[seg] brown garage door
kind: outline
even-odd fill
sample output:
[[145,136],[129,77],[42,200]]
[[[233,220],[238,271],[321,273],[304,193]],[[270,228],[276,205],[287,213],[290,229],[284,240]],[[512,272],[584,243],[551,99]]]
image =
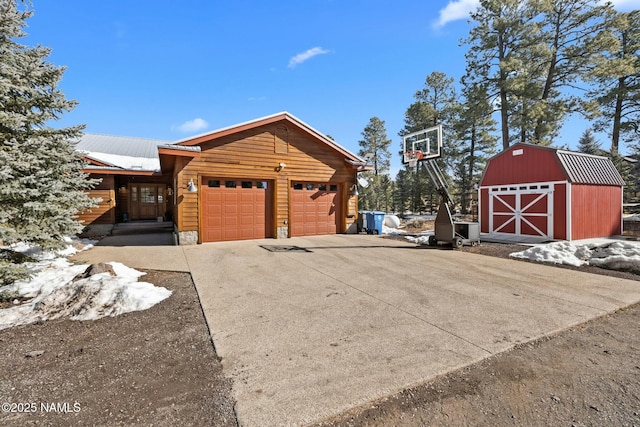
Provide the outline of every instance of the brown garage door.
[[204,178],[202,185],[202,241],[207,242],[254,239],[272,237],[272,228],[271,199],[272,186],[270,181],[263,181],[252,179]]
[[319,183],[293,182],[291,190],[291,236],[306,236],[313,235],[334,234],[338,232],[339,208],[339,186],[335,184]]

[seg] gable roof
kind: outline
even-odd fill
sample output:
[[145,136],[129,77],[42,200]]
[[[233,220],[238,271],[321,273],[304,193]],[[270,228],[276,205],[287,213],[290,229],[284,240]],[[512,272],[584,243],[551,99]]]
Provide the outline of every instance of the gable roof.
[[311,137],[311,138],[344,156],[346,160],[362,166],[366,164],[365,160],[343,147],[336,142],[288,112],[284,111],[271,115],[238,124],[222,128],[209,132],[180,140],[174,143],[177,145],[190,146],[199,144],[219,138],[261,126],[278,122],[283,121],[294,126]]
[[552,153],[561,169],[561,171],[570,183],[581,184],[618,186],[624,186],[624,181],[610,158],[603,156],[599,156],[561,149],[553,147],[520,142],[513,145],[490,158],[487,162],[487,166],[480,181],[483,182],[493,159],[500,157],[520,148],[525,148],[540,150],[544,150]]

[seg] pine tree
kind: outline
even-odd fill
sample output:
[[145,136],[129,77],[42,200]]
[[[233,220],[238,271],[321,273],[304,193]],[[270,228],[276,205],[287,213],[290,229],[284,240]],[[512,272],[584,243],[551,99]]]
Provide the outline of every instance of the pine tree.
[[458,190],[460,204],[462,213],[466,214],[470,211],[471,195],[474,189],[474,185],[478,184],[488,158],[496,152],[497,139],[495,135],[496,123],[492,116],[492,107],[488,98],[486,88],[474,83],[468,83],[463,80],[463,91],[464,101],[457,110],[453,127],[456,133],[456,139],[459,143],[456,148],[457,152],[454,164],[454,181]]
[[610,34],[614,42],[610,46],[601,61],[597,63],[592,76],[596,84],[594,89],[589,95],[597,98],[600,108],[601,115],[596,121],[595,127],[597,131],[608,131],[611,137],[611,154],[618,154],[621,139],[631,143],[637,140],[640,135],[640,11],[636,10],[631,12],[618,14],[612,22],[610,29]]
[[578,151],[586,154],[597,155],[606,155],[605,151],[601,149],[601,145],[596,139],[591,128],[584,131],[580,138],[578,142]]
[[[512,142],[513,114],[514,110],[521,107],[520,115],[525,114],[528,104],[518,97],[523,97],[531,88],[527,83],[529,72],[523,72],[526,62],[534,58],[523,58],[522,51],[524,47],[539,44],[541,30],[535,23],[537,12],[527,1],[515,0],[481,0],[477,10],[470,15],[477,25],[471,29],[469,38],[465,42],[470,46],[466,55],[467,63],[467,78],[488,88],[490,99],[496,99],[500,115],[501,132],[503,149],[508,148]],[[516,139],[522,137],[517,134]]]
[[477,26],[471,29],[467,43],[471,46],[467,54],[467,76],[488,87],[491,98],[496,99],[500,113],[503,149],[507,149],[512,142],[529,142],[545,145],[551,144],[557,135],[566,116],[574,112],[589,113],[592,105],[584,100],[576,90],[589,75],[595,62],[609,44],[601,35],[608,27],[612,10],[611,4],[590,0],[541,1],[533,0],[480,0],[480,7],[471,15]]
[[[28,10],[19,10],[16,0],[0,0],[0,241],[6,245],[20,241],[40,246],[44,249],[54,249],[63,246],[63,237],[81,231],[81,226],[76,219],[77,213],[94,205],[85,191],[95,183],[88,180],[82,171],[83,163],[72,142],[81,136],[82,126],[54,129],[47,124],[54,120],[59,119],[62,113],[72,110],[76,103],[68,100],[57,87],[64,71],[64,67],[57,67],[46,61],[51,49],[42,46],[28,47],[20,44],[15,40],[26,36],[23,29],[32,12]],[[2,269],[0,280],[5,281],[18,268],[6,260],[0,260]]]
[[371,183],[368,187],[361,189],[359,200],[359,208],[365,210],[379,210],[384,208],[389,205],[386,194],[383,177],[388,177],[388,173],[390,168],[390,160],[391,154],[389,150],[392,141],[387,136],[384,121],[376,117],[372,117],[362,133],[363,139],[359,141],[360,148],[359,155],[364,156],[370,155],[374,170],[371,172],[364,172],[363,175]]

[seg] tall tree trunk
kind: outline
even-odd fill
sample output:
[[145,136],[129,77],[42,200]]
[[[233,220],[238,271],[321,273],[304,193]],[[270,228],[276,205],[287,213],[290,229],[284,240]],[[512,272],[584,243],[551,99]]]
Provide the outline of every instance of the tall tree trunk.
[[[558,16],[555,25],[555,31],[553,45],[553,51],[545,83],[541,97],[541,101],[546,102],[549,97],[553,84],[553,81],[555,77],[557,64],[557,57],[559,46],[559,40],[561,29],[560,15]],[[538,144],[542,142],[543,132],[543,117],[538,117],[536,123],[534,134],[534,143]]]
[[[475,159],[475,148],[477,135],[476,131],[476,127],[475,123],[472,127],[470,143],[469,169],[467,183],[466,183],[468,188],[465,188],[465,194],[467,194],[471,188],[473,180],[474,173]],[[465,211],[469,211],[468,210],[465,205]],[[466,195],[465,197],[465,203],[466,201]],[[473,196],[471,199],[473,200]]]
[[[505,72],[500,65],[500,99],[502,140],[503,144],[503,150],[509,149],[509,125],[508,121],[509,117],[508,106],[507,92],[505,88],[505,84],[508,76],[506,72]],[[499,51],[498,56],[501,63],[506,58],[503,34],[498,34],[498,47]]]
[[613,124],[612,135],[611,154],[613,155],[618,154],[619,148],[619,143],[621,123],[622,116],[623,100],[623,94],[626,93],[626,82],[625,77],[621,77],[618,82],[618,87],[616,96],[615,113],[614,111]]

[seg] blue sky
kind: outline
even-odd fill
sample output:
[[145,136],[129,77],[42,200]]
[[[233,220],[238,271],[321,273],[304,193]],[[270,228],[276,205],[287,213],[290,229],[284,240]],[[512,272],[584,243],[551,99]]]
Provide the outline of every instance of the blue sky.
[[[464,72],[466,47],[459,47],[459,41],[468,35],[467,15],[479,0],[341,0],[267,1],[245,0],[139,1],[33,0],[34,15],[28,22],[28,37],[21,42],[30,45],[40,44],[52,48],[50,62],[68,67],[60,86],[68,98],[78,100],[79,106],[55,125],[86,124],[86,132],[176,140],[286,110],[356,153],[362,130],[374,115],[383,120],[395,154],[401,143],[398,133],[402,128],[405,109],[413,102],[413,94],[423,87],[426,75],[439,70],[458,80]],[[570,120],[563,130],[562,142],[572,146],[588,125],[580,120]],[[615,0],[618,10],[625,11],[640,8],[640,0]],[[392,174],[400,168],[400,158],[393,156]]]

